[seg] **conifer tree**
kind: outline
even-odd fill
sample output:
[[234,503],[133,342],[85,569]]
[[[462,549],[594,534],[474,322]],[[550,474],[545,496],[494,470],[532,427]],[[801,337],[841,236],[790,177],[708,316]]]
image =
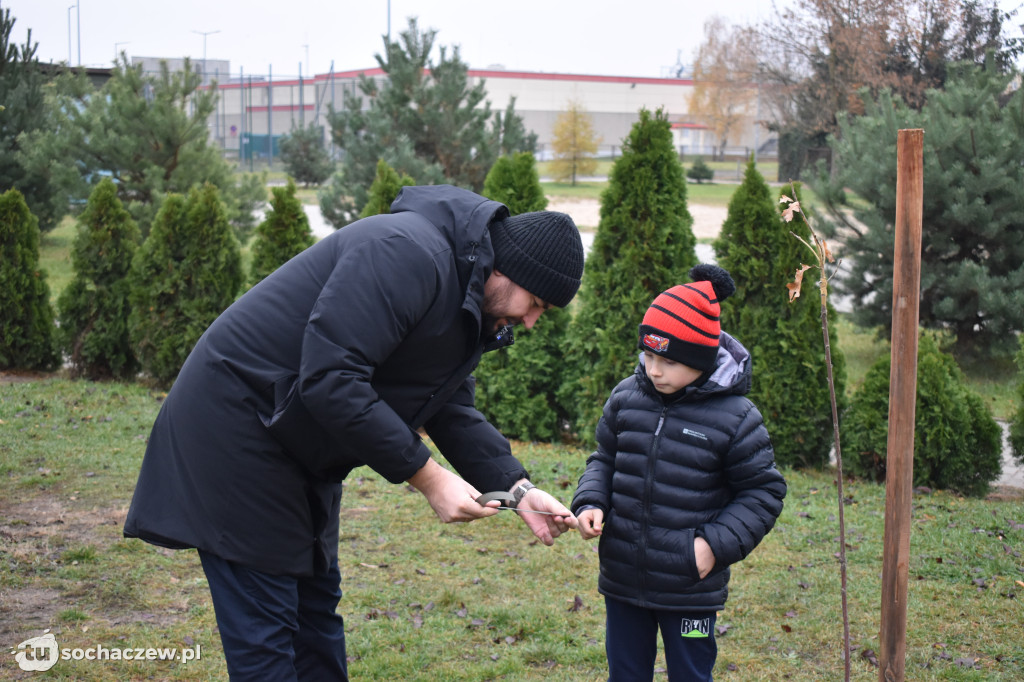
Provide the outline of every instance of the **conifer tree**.
[[1020,346],[1015,357],[1018,370],[1017,383],[1017,408],[1010,425],[1009,439],[1012,453],[1019,463],[1024,464],[1024,334],[1019,339]]
[[[559,440],[569,414],[558,402],[557,394],[564,380],[564,340],[571,315],[567,309],[553,308],[542,314],[532,329],[519,328],[515,332],[515,343],[511,346],[484,355],[474,374],[477,381],[476,406],[505,436],[522,440],[545,441]],[[548,201],[542,190],[534,156],[527,151],[510,156],[503,156],[494,164],[484,183],[484,196],[507,205],[512,215],[546,209]]]
[[281,160],[290,176],[307,187],[320,184],[329,178],[334,168],[324,144],[324,134],[322,126],[302,125],[294,129],[280,140],[280,150]]
[[59,164],[54,164],[52,157],[44,168],[27,162],[23,152],[33,147],[22,135],[45,128],[51,112],[45,97],[45,78],[36,55],[38,44],[31,41],[31,28],[21,34],[27,36],[24,44],[18,45],[12,40],[16,19],[11,16],[11,10],[0,6],[0,192],[15,188],[21,192],[31,212],[38,220],[40,230],[46,232],[54,228],[68,209],[67,197],[53,183],[53,176],[63,171]]
[[39,268],[39,247],[40,233],[37,219],[31,213],[22,193],[13,188],[0,195],[0,369],[17,369],[50,370],[59,362],[54,341],[54,316],[45,272]]
[[[1001,471],[1001,431],[982,398],[969,387],[962,372],[951,355],[941,350],[931,334],[923,333],[919,342],[914,438],[914,485],[956,490],[967,495],[983,496]],[[891,355],[887,352],[869,369],[862,384],[852,396],[850,407],[844,419],[844,453],[853,453],[853,457],[844,456],[844,462],[851,462],[853,473],[879,481],[885,481],[891,365]]]
[[877,102],[865,101],[867,112],[861,117],[843,119],[834,145],[840,169],[838,181],[868,202],[853,212],[858,221],[848,221],[840,255],[850,271],[837,285],[854,298],[853,318],[861,327],[891,329],[894,238],[892,223],[896,210],[896,142],[899,128],[924,128],[923,213],[920,319],[925,328],[950,330],[956,335],[955,355],[960,359],[994,357],[1010,358],[1016,349],[1016,335],[1024,329],[1024,168],[1024,88],[1008,90],[1011,77],[999,74],[990,63],[986,69],[953,64],[944,90],[932,92],[919,113],[885,94]]
[[72,252],[72,263],[75,275],[58,299],[59,320],[58,338],[65,354],[69,358],[72,376],[84,376],[91,379],[132,377],[139,367],[131,346],[128,322],[130,311],[129,296],[131,263],[140,242],[139,229],[117,197],[117,190],[112,180],[106,178],[94,189],[80,218]]
[[437,31],[421,31],[413,18],[395,42],[386,36],[384,54],[375,56],[385,78],[360,77],[359,89],[362,96],[346,98],[344,108],[329,115],[334,143],[345,152],[340,170],[320,195],[321,213],[337,229],[357,218],[359,209],[367,204],[367,192],[374,179],[378,160],[383,159],[399,173],[409,174],[420,185],[446,182],[480,191],[488,170],[502,151],[533,151],[535,136],[526,135],[520,118],[514,113],[511,101],[501,118],[491,110],[484,81],[473,82],[457,48],[440,47],[437,61],[432,59]]
[[389,214],[391,205],[397,197],[402,187],[416,185],[415,180],[405,173],[399,174],[385,161],[382,159],[378,161],[375,178],[368,193],[368,199],[360,214],[360,218],[382,214]]
[[[162,61],[159,74],[144,73],[142,64],[131,65],[123,55],[100,90],[94,89],[82,69],[60,82],[61,87],[54,90],[56,102],[47,129],[36,130],[25,137],[21,156],[29,167],[52,174],[66,198],[86,199],[95,183],[107,174],[114,177],[120,198],[145,236],[163,197],[170,193],[186,193],[195,185],[207,183],[218,186],[231,222],[241,237],[249,234],[256,223],[255,210],[267,203],[266,180],[255,174],[237,174],[210,139],[208,121],[216,109],[217,90],[202,88],[202,76],[187,57],[180,70],[172,70]],[[70,162],[54,165],[54,159],[64,159]]]
[[161,206],[151,232],[133,261],[132,290],[131,337],[143,370],[162,386],[171,384],[189,353],[202,334],[218,315],[232,303],[243,282],[240,248],[230,226],[216,187],[206,185],[191,189],[187,198],[177,194],[168,195]]
[[506,155],[499,158],[492,167],[485,180],[483,194],[488,198],[505,204],[513,216],[521,213],[544,210],[548,202],[541,186],[534,155],[529,152],[520,152],[512,155]]
[[563,403],[571,406],[578,437],[590,443],[603,406],[612,388],[632,371],[637,361],[637,329],[645,312],[658,293],[685,280],[688,270],[697,263],[692,217],[686,205],[687,187],[680,161],[673,145],[670,124],[663,110],[653,113],[644,109],[624,142],[622,156],[616,161],[601,200],[600,222],[586,264],[576,313],[570,325],[566,358],[570,380],[565,382],[561,393]]
[[[733,296],[722,302],[722,328],[746,346],[752,355],[753,381],[750,396],[762,414],[774,444],[777,461],[787,466],[827,467],[834,433],[821,321],[821,302],[816,289],[808,287],[803,295],[790,302],[787,286],[797,269],[810,255],[794,233],[810,242],[810,228],[802,221],[783,222],[767,183],[750,160],[743,180],[729,203],[728,216],[714,245],[718,264],[730,272],[738,288]],[[845,360],[836,343],[835,311],[828,302],[829,333],[837,402],[840,412],[845,404]],[[782,193],[789,194],[791,189],[785,186]]]
[[314,240],[307,216],[300,201],[296,198],[296,187],[294,181],[289,177],[286,187],[273,187],[271,204],[263,222],[258,225],[252,248],[251,280],[254,285],[266,277],[287,261],[313,244]]
[[552,148],[554,153],[551,170],[556,180],[560,182],[570,181],[574,187],[579,176],[594,174],[596,167],[596,160],[594,156],[601,138],[594,131],[592,118],[579,101],[571,100],[564,111],[559,114],[553,126]]

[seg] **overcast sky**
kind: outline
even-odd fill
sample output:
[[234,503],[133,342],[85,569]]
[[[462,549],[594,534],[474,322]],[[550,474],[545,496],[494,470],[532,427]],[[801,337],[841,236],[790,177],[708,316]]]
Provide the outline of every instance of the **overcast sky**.
[[79,25],[82,65],[108,67],[119,50],[130,56],[202,58],[205,38],[207,59],[230,59],[231,72],[266,73],[272,64],[274,75],[297,75],[301,62],[303,74],[329,72],[333,60],[336,72],[375,66],[374,54],[381,53],[390,15],[391,34],[396,37],[412,15],[418,18],[420,27],[438,30],[436,45],[459,45],[462,58],[475,70],[499,64],[510,70],[650,77],[666,76],[679,57],[688,64],[702,39],[704,21],[715,11],[733,24],[764,19],[772,9],[772,0],[651,0],[641,3],[615,0],[383,0],[80,0],[0,0],[0,8],[10,9],[16,21],[13,38],[21,45],[30,27],[41,62],[69,60],[69,19],[71,64],[79,64]]
[[[89,66],[110,67],[117,50],[130,56],[204,58],[204,41],[207,59],[230,59],[231,74],[266,74],[272,65],[273,76],[293,76],[299,73],[328,73],[333,59],[336,72],[375,66],[374,54],[381,53],[389,22],[393,37],[406,28],[408,17],[417,16],[421,28],[436,28],[438,45],[459,46],[463,60],[476,70],[500,64],[509,70],[648,77],[665,77],[676,62],[691,63],[707,18],[717,13],[732,24],[757,23],[773,12],[773,0],[650,0],[643,2],[621,0],[186,0],[0,0],[0,9],[9,9],[16,20],[13,39],[21,45],[27,28],[31,28],[40,61],[69,61]],[[1019,6],[1024,0],[998,0],[1005,10]],[[780,8],[791,0],[775,0]]]

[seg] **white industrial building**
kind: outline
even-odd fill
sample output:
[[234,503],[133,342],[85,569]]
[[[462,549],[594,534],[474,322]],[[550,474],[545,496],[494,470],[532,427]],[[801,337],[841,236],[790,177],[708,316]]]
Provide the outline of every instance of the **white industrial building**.
[[[689,79],[607,76],[469,69],[470,85],[484,81],[492,111],[503,111],[514,95],[516,113],[522,117],[526,128],[538,134],[538,157],[543,158],[549,153],[554,122],[573,100],[591,116],[596,134],[601,137],[599,156],[616,156],[642,108],[653,111],[662,108],[672,123],[676,147],[682,156],[709,155],[717,142],[705,125],[688,114],[688,103],[695,84]],[[220,95],[218,109],[210,121],[211,136],[228,152],[235,150],[245,155],[249,143],[256,158],[265,158],[268,152],[276,153],[276,141],[297,126],[313,124],[328,127],[327,114],[331,105],[340,110],[346,97],[360,96],[358,85],[360,75],[383,80],[385,76],[380,68],[318,74],[308,78],[274,78],[272,74],[247,75],[239,72],[217,82]],[[771,141],[766,129],[756,130],[756,108],[753,101],[727,145],[727,154],[737,158],[747,158],[756,143],[763,147]]]

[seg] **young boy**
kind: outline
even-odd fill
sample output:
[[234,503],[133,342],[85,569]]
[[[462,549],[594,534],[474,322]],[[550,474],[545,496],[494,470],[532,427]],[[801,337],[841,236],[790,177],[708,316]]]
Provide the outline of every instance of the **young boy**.
[[633,375],[621,381],[611,393],[596,431],[598,448],[589,458],[571,505],[585,540],[600,536],[600,572],[598,586],[606,601],[606,648],[611,682],[652,680],[657,647],[657,632],[661,630],[670,681],[711,680],[717,649],[714,634],[716,614],[726,604],[730,565],[745,558],[770,530],[782,509],[787,484],[775,467],[772,444],[756,406],[744,396],[751,386],[751,356],[741,344],[720,330],[719,302],[736,290],[727,271],[712,265],[699,265],[690,271],[693,283],[675,286],[656,297],[639,328],[640,362]]

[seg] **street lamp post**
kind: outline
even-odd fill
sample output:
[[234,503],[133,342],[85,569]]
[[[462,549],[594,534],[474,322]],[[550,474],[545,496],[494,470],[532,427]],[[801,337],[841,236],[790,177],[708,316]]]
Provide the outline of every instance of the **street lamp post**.
[[80,8],[81,0],[75,5],[76,9],[77,38],[77,46],[78,66],[81,66],[81,39],[80,16]]
[[206,53],[207,37],[209,35],[219,33],[219,30],[205,32],[193,30],[192,32],[203,36],[203,57],[202,80],[204,86],[207,82],[206,76],[207,68],[206,60],[207,51]]
[[116,66],[119,56],[119,52],[118,48],[122,45],[130,44],[130,41],[125,41],[123,42],[115,42],[114,47],[115,45],[114,54],[114,61]]
[[68,65],[70,68],[72,61],[72,43],[71,20],[71,10],[77,7],[77,5],[72,5],[67,8],[68,22],[68,50],[69,52]]

